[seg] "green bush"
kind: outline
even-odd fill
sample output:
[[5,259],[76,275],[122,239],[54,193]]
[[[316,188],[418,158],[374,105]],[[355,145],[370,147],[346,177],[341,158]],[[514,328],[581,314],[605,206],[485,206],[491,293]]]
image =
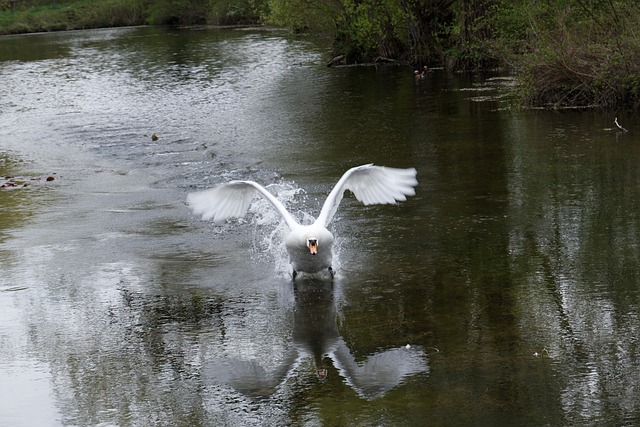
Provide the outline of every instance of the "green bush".
[[635,2],[610,2],[608,9],[597,3],[590,8],[580,2],[565,2],[564,7],[556,8],[553,19],[533,21],[532,27],[536,29],[535,37],[528,40],[528,52],[519,57],[517,64],[522,83],[522,102],[529,105],[544,105],[556,107],[595,106],[611,108],[625,105],[634,108],[640,106],[639,90],[640,70],[640,36],[634,33],[640,22],[640,11]]

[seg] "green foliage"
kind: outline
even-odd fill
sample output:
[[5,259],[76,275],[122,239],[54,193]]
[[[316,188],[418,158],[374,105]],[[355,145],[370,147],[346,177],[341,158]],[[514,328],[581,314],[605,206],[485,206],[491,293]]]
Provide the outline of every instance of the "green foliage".
[[388,57],[396,57],[403,51],[402,46],[407,44],[406,14],[397,1],[393,0],[366,0],[362,1],[350,0],[344,0],[344,11],[343,18],[346,30],[344,34],[354,42],[355,48],[365,56],[369,58],[377,56]]
[[150,3],[149,10],[149,23],[157,25],[201,25],[206,23],[206,16],[205,3],[199,0],[157,0]]
[[220,25],[257,23],[261,15],[266,15],[264,8],[265,0],[93,0],[32,0],[16,3],[16,7],[11,7],[8,0],[0,0],[0,34],[63,30],[72,29],[152,24],[161,25],[190,25],[213,24]]
[[640,35],[636,35],[635,29],[640,25],[640,6],[631,1],[603,2],[565,1],[549,10],[548,14],[538,16],[531,20],[531,27],[535,30],[527,40],[525,53],[519,56],[517,64],[522,84],[523,103],[531,105],[549,105],[554,107],[581,106],[619,107],[624,105],[636,108],[640,105],[638,82],[640,78]]
[[145,14],[146,10],[146,6],[145,2],[139,1],[139,2],[123,0],[106,0],[90,4],[80,3],[75,3],[65,9],[66,15],[70,24],[75,28],[110,27],[136,25],[146,22]]
[[144,13],[145,7],[143,1],[112,0],[96,1],[80,1],[70,2],[60,0],[52,4],[43,4],[28,8],[23,6],[14,10],[0,11],[0,34],[66,30],[71,29],[105,27],[128,25],[134,25],[144,23]]
[[308,30],[319,32],[333,32],[336,28],[336,22],[338,18],[342,13],[344,9],[341,0],[267,0],[266,4],[262,11],[262,20],[267,23],[273,25],[290,28],[296,32]]
[[258,22],[263,11],[263,1],[253,0],[209,0],[206,9],[206,19],[207,23],[217,25],[249,24]]

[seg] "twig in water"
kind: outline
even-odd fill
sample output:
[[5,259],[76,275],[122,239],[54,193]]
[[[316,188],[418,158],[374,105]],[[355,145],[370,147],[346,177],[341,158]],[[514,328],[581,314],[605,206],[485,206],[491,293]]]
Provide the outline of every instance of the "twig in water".
[[627,129],[626,129],[619,124],[617,118],[617,116],[614,120],[615,125],[624,132],[628,132]]

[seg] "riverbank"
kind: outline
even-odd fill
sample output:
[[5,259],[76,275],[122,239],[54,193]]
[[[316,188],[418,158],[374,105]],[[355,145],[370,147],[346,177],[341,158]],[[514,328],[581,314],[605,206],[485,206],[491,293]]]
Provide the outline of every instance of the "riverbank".
[[145,16],[136,7],[134,2],[128,3],[124,1],[118,2],[87,1],[63,4],[60,3],[26,8],[15,6],[11,9],[6,9],[0,12],[0,35],[32,33],[95,28],[141,25],[147,23]]
[[253,25],[259,22],[258,12],[247,6],[230,10],[231,5],[223,2],[218,2],[212,7],[195,9],[186,2],[182,5],[163,2],[150,2],[143,0],[87,0],[43,2],[4,2],[0,0],[0,35],[18,34],[100,28],[146,25]]

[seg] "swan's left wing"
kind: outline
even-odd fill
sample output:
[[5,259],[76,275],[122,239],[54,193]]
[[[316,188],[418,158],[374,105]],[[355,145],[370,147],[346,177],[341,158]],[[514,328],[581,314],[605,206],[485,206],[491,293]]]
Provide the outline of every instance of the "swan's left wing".
[[407,378],[420,373],[429,373],[428,359],[422,348],[409,346],[391,349],[378,353],[370,355],[360,362],[356,361],[343,339],[341,339],[331,355],[334,363],[347,384],[353,388],[357,393],[366,398],[373,399],[381,396],[403,383]]
[[229,385],[238,391],[248,396],[259,398],[268,397],[275,393],[280,385],[285,382],[290,373],[296,369],[300,363],[299,354],[292,348],[284,356],[283,360],[278,364],[265,366],[260,360],[245,360],[237,358],[214,358],[208,361],[201,374],[205,379]]
[[399,201],[405,201],[406,197],[415,195],[415,187],[418,183],[416,176],[416,168],[398,169],[368,164],[349,169],[340,179],[327,198],[318,217],[317,221],[326,227],[330,222],[338,207],[345,190],[351,190],[356,198],[365,205],[378,204],[393,204]]

